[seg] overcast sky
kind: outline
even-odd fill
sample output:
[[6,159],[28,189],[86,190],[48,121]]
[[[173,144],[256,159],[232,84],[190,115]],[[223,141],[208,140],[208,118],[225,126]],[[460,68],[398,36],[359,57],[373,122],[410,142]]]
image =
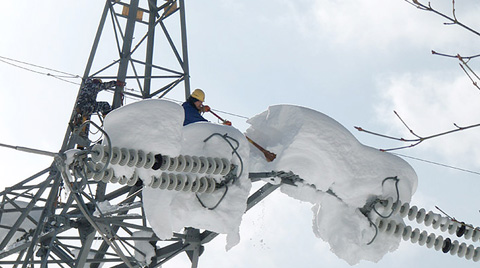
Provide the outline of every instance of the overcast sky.
[[[202,88],[206,93],[206,103],[213,108],[242,116],[222,115],[243,131],[249,126],[243,117],[249,118],[266,110],[270,105],[287,103],[308,107],[329,115],[350,130],[363,144],[379,148],[387,148],[403,145],[356,131],[354,126],[406,138],[412,137],[392,111],[397,111],[405,122],[419,135],[426,136],[453,129],[453,123],[463,126],[479,123],[480,92],[459,67],[459,60],[431,55],[431,50],[449,54],[467,56],[477,54],[480,37],[454,25],[443,25],[446,20],[434,14],[419,10],[403,0],[380,1],[304,0],[237,1],[229,0],[186,1],[187,25],[192,88]],[[0,20],[0,56],[30,63],[82,76],[104,5],[103,1],[47,1],[8,1],[3,4]],[[328,250],[328,244],[314,236],[311,227],[311,205],[294,200],[278,192],[273,194],[246,214],[242,226],[241,243],[227,253],[224,249],[224,235],[207,245],[199,267],[261,267],[296,267],[350,267]],[[77,85],[0,62],[0,143],[58,151],[62,143],[78,89]],[[411,202],[438,213],[436,205],[457,219],[480,226],[480,175],[406,158],[418,173],[419,184]],[[395,152],[480,173],[480,148],[477,141],[480,129],[473,129],[426,141],[419,146]],[[398,250],[385,256],[378,264],[363,262],[356,267],[420,267],[431,266],[478,267],[476,263],[403,241]],[[51,165],[51,158],[0,148],[1,187],[8,187]],[[456,1],[455,11],[458,20],[476,29],[480,29],[480,2],[472,0]],[[452,11],[451,1],[433,1],[432,6],[449,15]],[[187,258],[178,258],[163,267],[189,267]],[[182,101],[183,88],[177,92],[170,97]],[[471,60],[471,67],[480,71],[479,60]],[[69,79],[78,84],[80,79]]]

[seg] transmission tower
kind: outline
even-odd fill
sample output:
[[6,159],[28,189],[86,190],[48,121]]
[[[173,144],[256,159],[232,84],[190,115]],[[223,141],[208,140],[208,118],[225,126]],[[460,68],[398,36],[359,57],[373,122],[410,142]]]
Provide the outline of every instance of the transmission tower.
[[[147,267],[158,267],[181,253],[186,253],[190,259],[193,267],[197,267],[199,258],[204,250],[204,245],[216,237],[217,233],[186,227],[184,232],[167,241],[158,239],[148,225],[142,206],[141,191],[142,185],[113,186],[102,181],[86,180],[75,180],[66,185],[63,179],[65,173],[60,162],[66,160],[63,153],[75,147],[79,142],[79,136],[69,123],[59,154],[22,147],[7,146],[17,150],[51,156],[55,159],[50,166],[0,193],[0,267],[101,267],[144,267],[145,263],[139,263],[135,255],[146,255],[138,245],[145,242],[155,248],[155,255]],[[114,80],[127,83],[114,87],[111,105],[114,109],[123,105],[126,98],[137,100],[163,97],[173,89],[183,85],[186,98],[190,93],[186,25],[184,0],[107,0],[103,12],[83,76],[81,88],[87,79],[94,77],[107,81]],[[248,210],[281,185],[266,184],[251,195],[247,202]],[[97,207],[107,202],[115,208],[106,215],[92,217]],[[251,176],[252,181],[260,181],[260,177],[272,174]],[[143,231],[150,236],[134,236],[138,231]],[[75,108],[71,117],[71,122],[75,115]]]

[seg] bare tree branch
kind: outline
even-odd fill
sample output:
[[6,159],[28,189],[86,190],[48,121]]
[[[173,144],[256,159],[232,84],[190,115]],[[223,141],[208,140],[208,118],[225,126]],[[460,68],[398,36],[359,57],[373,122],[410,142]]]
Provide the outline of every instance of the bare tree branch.
[[372,135],[379,136],[384,138],[396,140],[402,142],[411,142],[411,144],[403,146],[393,148],[385,149],[380,149],[380,151],[390,151],[397,150],[414,147],[415,146],[426,140],[431,139],[442,136],[452,133],[480,126],[480,123],[467,126],[461,127],[454,123],[455,129],[435,134],[428,136],[423,137],[418,135],[410,128],[408,126],[404,121],[398,114],[395,110],[394,112],[411,134],[417,137],[412,139],[407,139],[400,137],[395,137],[364,129],[361,127],[354,126],[359,131],[364,132]]
[[422,138],[413,132],[413,131],[405,122],[395,110],[394,112],[395,114],[404,125],[409,131],[410,133],[418,138]]
[[475,76],[477,80],[480,80],[480,77],[476,74],[474,70],[473,71],[467,63],[470,60],[465,61],[463,57],[458,54],[457,53],[457,58],[460,60],[463,65],[462,68],[465,72],[467,75],[471,80],[476,87],[480,89],[477,84],[476,81],[474,81],[468,73],[463,66],[464,66]]
[[[434,55],[437,55],[445,57],[456,58],[458,58],[458,54],[456,55],[440,53],[433,50],[430,52]],[[465,60],[470,60],[475,58],[480,57],[480,54],[476,54],[478,55],[468,56],[466,57],[464,56],[461,57]]]
[[480,88],[477,81],[475,81],[469,73],[469,72],[480,82],[480,78],[476,73],[468,64],[470,60],[480,56],[480,54],[475,55],[466,57],[460,56],[459,54],[455,55],[451,55],[442,53],[439,53],[433,50],[432,49],[432,54],[435,55],[444,56],[442,57],[456,58],[460,60],[461,61],[460,66],[460,67],[465,73],[472,82],[472,83],[476,88],[480,90]]
[[466,224],[465,222],[461,222],[456,219],[456,218],[449,215],[437,206],[435,206],[435,208],[445,215],[445,216],[451,220],[456,222],[466,227],[470,228],[474,230],[480,230],[480,228],[478,227],[474,227],[474,226],[470,224]]
[[[450,130],[427,136],[421,136],[416,134],[405,122],[395,110],[395,114],[402,123],[415,138],[407,139],[400,137],[395,137],[364,129],[360,127],[354,127],[359,131],[384,138],[391,139],[402,142],[411,143],[407,145],[388,149],[379,149],[382,151],[390,151],[414,147],[426,140],[435,138],[437,137],[472,128],[479,127],[480,123],[462,127],[454,123],[455,129]],[[452,17],[448,16],[441,12],[440,12],[433,8],[429,1],[427,5],[420,2],[420,0],[403,0],[421,10],[432,12],[450,21],[449,23],[443,23],[447,25],[456,24],[473,33],[480,36],[480,33],[465,25],[458,20],[456,16],[455,0],[452,0]],[[452,55],[441,53],[432,50],[432,54],[452,58],[456,58],[461,62],[460,67],[470,79],[475,87],[480,90],[478,83],[480,78],[473,69],[469,66],[468,62],[474,58],[480,57],[480,54],[466,57],[459,56],[461,54]]]
[[[472,82],[475,87],[480,90],[480,88],[478,84],[478,82],[473,79],[472,74],[479,82],[480,78],[476,73],[468,64],[469,61],[474,58],[479,57],[480,57],[480,54],[475,55],[466,57],[460,56],[459,54],[455,55],[451,55],[442,53],[439,53],[433,50],[432,49],[432,54],[435,55],[443,56],[444,57],[455,58],[459,59],[460,63],[460,67],[465,73]],[[470,72],[472,75],[468,73]]]
[[455,9],[454,6],[455,2],[453,0],[453,18],[446,15],[441,12],[438,11],[431,6],[430,2],[429,1],[428,6],[419,2],[418,0],[408,0],[404,0],[407,2],[411,4],[419,9],[432,12],[450,21],[450,23],[443,23],[446,25],[456,24],[473,33],[479,36],[480,36],[480,33],[471,28],[457,20],[455,13]]
[[454,24],[458,22],[457,17],[456,19],[455,6],[455,0],[452,0],[452,15],[455,22],[453,23],[444,23],[447,25]]
[[479,87],[477,82],[473,80],[473,79],[464,67],[460,64],[459,64],[462,69],[469,78],[474,86],[478,89],[480,90],[480,87]]

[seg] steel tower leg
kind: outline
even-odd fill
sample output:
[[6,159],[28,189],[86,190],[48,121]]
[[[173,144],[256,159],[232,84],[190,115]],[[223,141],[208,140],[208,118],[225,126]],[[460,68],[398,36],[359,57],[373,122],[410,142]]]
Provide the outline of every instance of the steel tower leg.
[[[53,184],[47,200],[46,205],[41,215],[31,241],[29,247],[27,251],[26,257],[22,267],[25,268],[28,266],[33,257],[34,252],[33,251],[36,246],[38,240],[41,233],[47,231],[44,230],[45,224],[49,219],[49,218],[53,213],[52,207],[53,209],[54,202],[57,198],[58,194],[58,189],[60,185],[61,179],[60,174],[56,170],[52,170],[48,180],[46,180],[45,187],[41,190],[37,192],[37,195],[42,195],[43,191],[47,189],[48,184],[52,179]],[[49,256],[47,251],[46,254],[42,256],[42,265],[46,265],[45,259]]]
[[[123,45],[120,56],[119,68],[118,69],[117,80],[124,82],[126,79],[128,67],[131,59],[131,50],[136,21],[136,18],[139,4],[139,0],[132,0],[130,2],[127,22],[126,25],[125,34],[123,37]],[[117,84],[114,94],[112,108],[115,109],[123,105],[123,96],[124,86],[118,86]]]
[[[147,44],[145,66],[145,77],[142,94],[142,98],[149,98],[151,90],[152,73],[152,69],[154,50],[154,46],[155,28],[156,20],[158,17],[158,15],[154,16],[149,16],[148,25],[147,40]],[[158,14],[156,4],[157,6],[157,0],[150,0],[149,3],[149,8],[150,14]]]
[[186,20],[186,16],[185,11],[184,0],[179,0],[180,4],[180,12],[181,28],[182,44],[183,60],[183,64],[182,64],[184,72],[185,78],[184,76],[185,88],[185,99],[187,99],[190,95],[190,78],[189,67],[188,54],[187,41]]

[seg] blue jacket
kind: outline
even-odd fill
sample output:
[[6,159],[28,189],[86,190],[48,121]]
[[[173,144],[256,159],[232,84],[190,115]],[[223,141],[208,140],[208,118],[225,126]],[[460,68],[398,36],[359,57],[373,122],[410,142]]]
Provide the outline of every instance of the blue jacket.
[[182,105],[184,109],[185,116],[183,125],[185,126],[186,125],[197,122],[203,121],[208,122],[200,113],[196,108],[194,104],[190,102],[184,102]]

